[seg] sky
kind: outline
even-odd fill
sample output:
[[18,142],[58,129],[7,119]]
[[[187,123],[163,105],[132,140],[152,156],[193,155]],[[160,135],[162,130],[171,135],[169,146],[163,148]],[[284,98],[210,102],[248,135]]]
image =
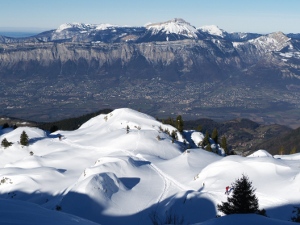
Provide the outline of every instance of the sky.
[[185,0],[153,0],[149,1],[145,0],[53,0],[0,0],[0,30],[12,31],[16,30],[21,31],[43,31],[58,28],[60,24],[67,23],[78,22],[96,24],[106,23],[119,25],[142,26],[150,22],[163,22],[175,18],[182,18],[197,28],[206,25],[216,25],[229,32],[245,32],[268,33],[279,31],[286,33],[300,33],[300,15],[299,11],[300,7],[300,0]]

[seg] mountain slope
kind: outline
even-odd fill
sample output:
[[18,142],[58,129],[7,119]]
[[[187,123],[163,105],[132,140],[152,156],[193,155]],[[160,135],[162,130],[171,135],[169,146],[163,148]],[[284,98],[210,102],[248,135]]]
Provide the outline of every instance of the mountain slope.
[[[300,127],[296,129],[291,131],[272,138],[262,143],[256,145],[255,148],[257,149],[261,148],[262,149],[268,149],[269,152],[273,154],[288,154],[294,149],[298,152],[300,148],[300,143],[299,145],[300,137]],[[284,152],[279,152],[282,151]]]

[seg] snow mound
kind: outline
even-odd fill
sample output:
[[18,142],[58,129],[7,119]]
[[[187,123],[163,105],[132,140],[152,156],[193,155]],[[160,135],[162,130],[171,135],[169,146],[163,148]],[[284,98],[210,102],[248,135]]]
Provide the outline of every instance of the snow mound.
[[86,194],[87,194],[93,198],[91,199],[106,199],[110,200],[114,194],[121,190],[125,191],[126,189],[122,182],[117,178],[115,174],[111,173],[102,173],[98,174],[95,174],[90,176],[83,180],[78,183],[77,184],[75,188],[70,191],[75,192]]
[[122,183],[116,176],[114,173],[105,173],[95,174],[77,182],[73,188],[65,195],[59,204],[63,211],[72,214],[77,215],[90,220],[100,222],[98,218],[101,218],[99,214],[102,210],[106,210],[110,208],[114,203],[113,196],[119,192],[123,192],[127,190]]
[[225,37],[226,33],[224,30],[219,28],[218,26],[214,25],[205,25],[207,26],[203,26],[197,29],[203,32],[208,33],[211,35],[219,36],[221,37]]
[[[78,130],[70,132],[64,131],[65,132],[60,131],[56,132],[66,137],[66,142],[73,142],[73,144],[84,146],[87,148],[97,149],[110,147],[112,149],[122,149],[133,152],[136,154],[140,153],[159,156],[163,158],[171,158],[180,154],[180,147],[177,143],[172,143],[172,137],[163,131],[167,130],[171,133],[175,128],[169,125],[163,124],[152,117],[134,110],[126,108],[121,109],[117,109],[106,115],[100,115],[93,118],[82,125]],[[182,137],[178,132],[179,140],[182,140]],[[160,148],[156,148],[159,143]],[[90,145],[87,147],[87,142]]]
[[9,132],[4,134],[5,135],[1,135],[1,139],[5,138],[9,141],[12,142],[16,142],[20,141],[20,136],[23,131],[27,132],[26,133],[30,138],[30,139],[34,141],[35,140],[41,139],[47,137],[47,133],[44,131],[38,128],[30,127],[18,127],[18,128]]
[[196,145],[200,144],[199,143],[203,141],[204,137],[204,135],[200,132],[194,132],[191,134],[191,138]]
[[164,32],[167,34],[176,34],[185,36],[191,38],[195,38],[199,37],[197,35],[198,32],[196,28],[189,23],[184,20],[179,18],[175,18],[175,19],[162,23],[158,23],[150,24],[146,26],[146,29],[151,30],[153,35],[158,33],[160,32]]
[[265,150],[259,150],[255,152],[248,156],[246,157],[274,157],[272,155]]

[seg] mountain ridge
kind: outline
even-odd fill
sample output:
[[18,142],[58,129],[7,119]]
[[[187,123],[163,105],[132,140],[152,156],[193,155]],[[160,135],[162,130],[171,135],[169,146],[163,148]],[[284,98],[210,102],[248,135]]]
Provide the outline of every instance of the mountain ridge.
[[[231,40],[240,41],[244,41],[256,38],[263,35],[258,33],[236,32],[228,32],[222,29],[215,25],[210,25],[204,26],[197,28],[188,22],[183,19],[179,18],[175,18],[165,22],[160,22],[152,23],[142,26],[127,26],[114,25],[105,23],[101,24],[77,23],[68,23],[62,24],[56,29],[51,30],[43,32],[35,36],[37,37],[37,41],[56,41],[62,39],[69,39],[73,35],[78,35],[73,31],[76,31],[83,36],[87,34],[96,35],[96,31],[112,30],[114,33],[118,29],[130,31],[128,32],[133,33],[138,29],[147,32],[147,30],[152,30],[153,34],[154,35],[160,32],[168,34],[173,34],[180,35],[181,31],[185,38],[193,39],[204,38],[203,34],[217,36]],[[63,36],[58,36],[51,38],[45,38],[49,35],[58,35],[58,33],[63,33],[67,33]],[[297,38],[300,35],[291,33],[288,36]],[[22,39],[33,42],[34,38],[29,37]],[[5,37],[7,44],[9,41],[9,37]],[[6,41],[3,39],[2,43]],[[126,33],[122,34],[126,36]],[[89,42],[89,39],[85,40]],[[13,42],[14,37],[11,41]]]

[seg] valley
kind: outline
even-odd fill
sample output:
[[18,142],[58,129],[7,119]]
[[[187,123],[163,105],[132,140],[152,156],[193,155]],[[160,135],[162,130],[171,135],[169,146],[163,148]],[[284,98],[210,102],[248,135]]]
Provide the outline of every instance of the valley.
[[28,79],[20,79],[16,82],[8,81],[0,83],[0,115],[12,116],[30,120],[44,122],[73,117],[96,111],[103,108],[130,107],[152,115],[158,118],[166,118],[175,114],[181,114],[186,119],[210,118],[219,121],[223,121],[235,118],[247,118],[263,124],[270,124],[275,123],[296,128],[300,126],[300,112],[300,92],[292,90],[275,90],[271,87],[266,86],[253,88],[248,84],[231,80],[200,83],[190,82],[168,82],[159,78],[147,79],[132,79],[128,77],[122,77],[118,79],[98,79],[87,75],[80,78],[63,76],[47,81],[38,77]]

